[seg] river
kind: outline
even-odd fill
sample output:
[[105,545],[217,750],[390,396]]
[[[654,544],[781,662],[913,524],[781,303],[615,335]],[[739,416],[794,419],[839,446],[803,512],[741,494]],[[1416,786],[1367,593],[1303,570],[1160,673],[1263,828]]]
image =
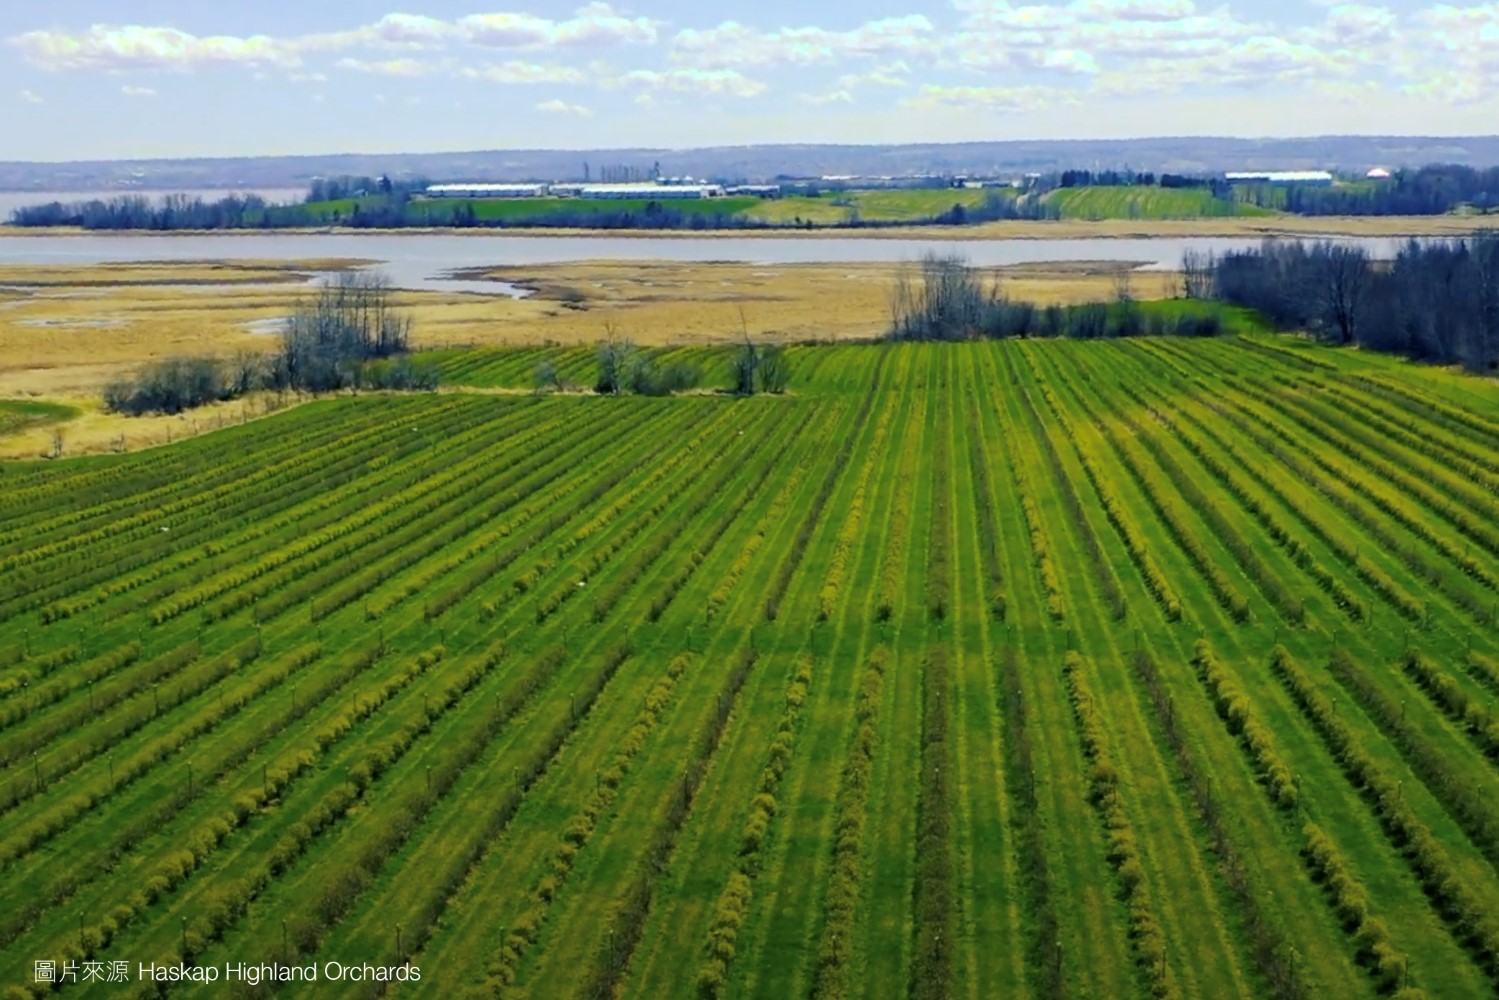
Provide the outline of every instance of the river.
[[[477,267],[551,264],[595,260],[662,260],[676,262],[736,262],[769,265],[801,263],[894,263],[914,261],[929,253],[956,254],[981,267],[1064,261],[1116,260],[1136,262],[1146,269],[1176,269],[1188,250],[1222,253],[1257,246],[1259,239],[1217,237],[1025,239],[947,241],[871,238],[567,236],[452,235],[440,234],[338,234],[228,233],[201,235],[57,235],[0,237],[0,264],[53,264],[74,266],[110,262],[252,259],[277,260],[336,258],[374,260],[398,288],[489,294],[514,294],[509,284],[452,277],[454,271]],[[1377,257],[1391,257],[1401,241],[1387,238],[1347,238]]]

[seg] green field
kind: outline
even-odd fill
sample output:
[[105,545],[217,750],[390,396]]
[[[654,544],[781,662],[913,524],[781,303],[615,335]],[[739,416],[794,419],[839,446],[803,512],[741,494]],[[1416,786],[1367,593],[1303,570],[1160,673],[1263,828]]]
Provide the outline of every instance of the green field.
[[[343,396],[138,454],[5,465],[0,483],[0,996],[40,996],[35,960],[128,962],[129,982],[96,992],[156,997],[137,963],[318,962],[320,983],[277,992],[322,997],[1135,997],[1492,997],[1499,982],[1499,400],[1492,382],[1272,336],[791,348],[791,395],[655,399],[464,393]],[[330,980],[326,963],[391,968],[410,960],[420,983]],[[444,355],[501,385],[537,356]],[[224,981],[159,987],[184,998],[268,993]],[[586,350],[566,361],[587,380]]]
[[10,434],[28,428],[67,421],[79,415],[79,410],[70,406],[31,400],[20,400],[0,399],[0,435]]
[[1088,220],[1119,219],[1165,219],[1231,216],[1267,216],[1275,213],[1252,205],[1214,198],[1208,190],[1135,186],[1083,186],[1056,190],[1046,195],[1047,202],[1057,206],[1063,219]]
[[745,213],[748,217],[783,224],[810,222],[814,224],[842,224],[856,218],[868,222],[909,222],[926,220],[950,211],[957,204],[969,209],[982,205],[989,196],[1014,197],[1009,189],[903,189],[899,190],[864,190],[826,193],[818,197],[788,196],[759,202]]

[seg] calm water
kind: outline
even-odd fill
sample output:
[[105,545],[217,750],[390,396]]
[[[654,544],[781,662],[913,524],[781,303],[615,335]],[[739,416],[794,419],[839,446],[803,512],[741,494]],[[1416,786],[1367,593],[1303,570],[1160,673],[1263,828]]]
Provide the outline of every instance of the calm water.
[[[282,260],[322,258],[354,258],[375,261],[399,288],[509,295],[514,290],[501,283],[451,278],[454,270],[483,266],[552,264],[592,260],[663,260],[676,262],[809,263],[894,263],[917,260],[931,252],[956,254],[984,267],[1058,261],[1129,260],[1151,269],[1176,269],[1187,250],[1222,252],[1258,245],[1257,239],[1229,238],[1084,239],[1024,239],[956,242],[871,238],[704,237],[700,238],[598,237],[528,237],[492,235],[243,234],[179,236],[103,235],[0,237],[0,264],[64,264],[252,258]],[[1388,239],[1350,239],[1378,257],[1392,256],[1401,241]]]

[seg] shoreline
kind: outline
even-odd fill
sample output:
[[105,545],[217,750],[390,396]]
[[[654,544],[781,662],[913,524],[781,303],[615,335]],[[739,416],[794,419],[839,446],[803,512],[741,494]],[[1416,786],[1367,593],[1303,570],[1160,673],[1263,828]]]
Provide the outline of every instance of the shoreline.
[[1486,230],[1499,230],[1499,214],[1480,216],[1302,216],[1140,220],[1097,220],[999,221],[960,226],[905,225],[858,228],[812,228],[637,230],[531,227],[405,227],[397,228],[295,227],[272,229],[154,230],[87,230],[71,227],[34,228],[0,225],[0,237],[28,238],[87,237],[174,237],[379,236],[458,236],[476,238],[656,239],[661,240],[703,239],[914,240],[940,241],[1219,238],[1323,238],[1332,237],[1407,238],[1458,237]]

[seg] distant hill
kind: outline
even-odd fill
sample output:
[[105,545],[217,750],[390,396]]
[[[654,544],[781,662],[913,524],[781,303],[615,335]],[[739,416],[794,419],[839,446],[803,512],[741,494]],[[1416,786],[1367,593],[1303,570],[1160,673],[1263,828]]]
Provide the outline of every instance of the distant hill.
[[436,153],[334,154],[207,159],[118,160],[56,163],[0,162],[0,190],[102,191],[301,186],[318,176],[383,174],[476,180],[551,180],[582,177],[586,163],[595,174],[605,166],[649,171],[657,162],[665,173],[755,181],[782,175],[1040,172],[1076,167],[1116,168],[1185,173],[1242,169],[1365,169],[1371,166],[1399,167],[1441,162],[1483,167],[1499,165],[1499,136],[1451,137],[1329,136],[1282,139],[1175,137],[1121,140],[1050,140],[898,145],[767,145],[689,149],[547,150],[502,150]]

